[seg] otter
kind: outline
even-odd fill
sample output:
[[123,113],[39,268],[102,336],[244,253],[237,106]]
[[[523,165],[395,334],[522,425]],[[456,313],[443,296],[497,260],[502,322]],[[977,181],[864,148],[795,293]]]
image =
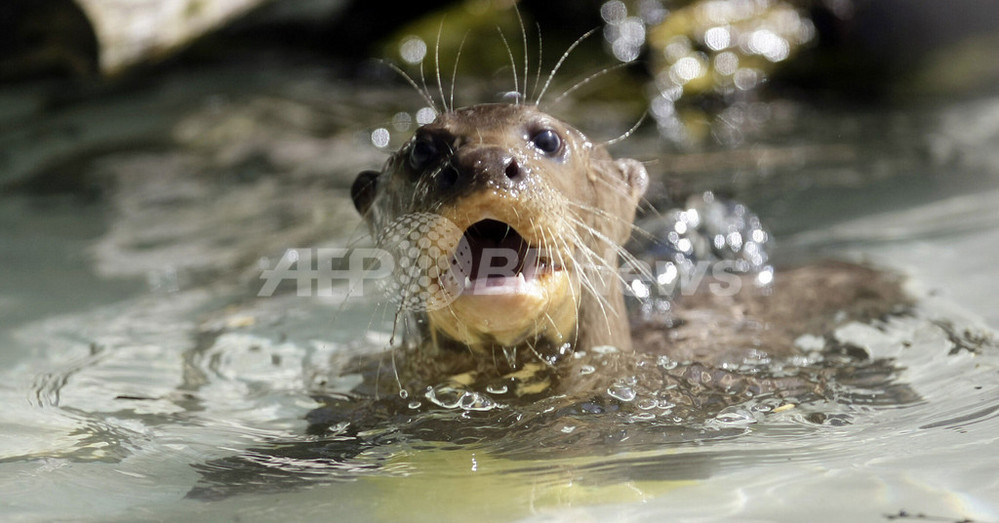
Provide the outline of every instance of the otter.
[[[458,265],[458,249],[442,254],[451,264],[422,266],[423,282],[450,295],[443,306],[399,312],[411,315],[417,332],[416,349],[403,369],[431,380],[449,375],[468,386],[487,376],[524,377],[528,369],[563,370],[560,376],[578,376],[578,356],[587,352],[652,353],[718,367],[727,362],[742,362],[752,350],[772,358],[796,354],[795,339],[804,333],[826,333],[838,323],[885,314],[905,302],[898,280],[886,273],[847,263],[829,263],[780,272],[768,291],[717,297],[706,292],[687,298],[669,326],[642,318],[629,319],[618,269],[621,260],[633,259],[623,247],[633,233],[636,210],[649,184],[649,174],[641,161],[615,158],[576,129],[529,103],[479,104],[440,113],[434,121],[417,129],[412,139],[388,159],[381,171],[360,172],[351,189],[352,200],[376,239],[399,218],[410,214],[433,215],[452,225],[451,246],[460,244],[468,259],[454,286],[445,285],[446,271]],[[543,386],[519,392],[544,390],[551,383],[545,379]],[[496,250],[504,253],[498,268]]]
[[517,256],[511,274],[492,274],[475,282],[488,286],[489,292],[465,292],[445,308],[427,312],[429,333],[481,353],[501,348],[522,348],[545,355],[569,343],[575,348],[609,344],[630,350],[627,319],[618,281],[599,271],[616,267],[620,246],[629,237],[638,201],[647,189],[648,175],[642,163],[629,159],[614,160],[603,147],[593,144],[581,132],[528,104],[484,104],[443,113],[433,122],[417,130],[412,140],[391,157],[381,172],[361,172],[353,186],[352,199],[375,233],[403,213],[436,213],[459,227],[471,248],[473,273],[484,273],[483,258],[489,248],[506,247]]

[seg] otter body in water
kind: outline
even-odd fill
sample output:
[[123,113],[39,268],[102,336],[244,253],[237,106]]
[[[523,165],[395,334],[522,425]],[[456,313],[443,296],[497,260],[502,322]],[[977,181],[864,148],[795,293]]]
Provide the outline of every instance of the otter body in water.
[[[848,264],[827,264],[779,273],[768,293],[746,292],[727,297],[704,293],[685,298],[670,324],[637,320],[629,322],[618,265],[629,254],[621,247],[631,236],[636,209],[649,183],[645,167],[637,160],[612,158],[602,146],[591,142],[579,131],[529,104],[483,104],[443,113],[416,131],[415,136],[389,159],[381,172],[361,172],[352,188],[352,198],[377,239],[405,215],[434,215],[451,226],[453,251],[442,254],[449,263],[420,266],[423,285],[447,296],[439,306],[407,311],[419,337],[403,369],[427,379],[463,374],[467,383],[488,376],[512,375],[531,365],[550,370],[572,368],[579,355],[597,349],[660,354],[681,361],[696,361],[711,365],[742,361],[750,351],[780,358],[795,353],[794,338],[807,333],[824,334],[837,323],[884,314],[904,300],[896,281],[877,271]],[[426,252],[426,232],[412,235],[403,234]],[[462,270],[455,271],[461,253],[466,257]]]

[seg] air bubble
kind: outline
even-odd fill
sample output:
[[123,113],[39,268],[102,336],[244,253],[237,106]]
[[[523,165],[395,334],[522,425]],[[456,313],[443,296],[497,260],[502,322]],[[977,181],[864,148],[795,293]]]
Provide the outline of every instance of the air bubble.
[[492,394],[497,394],[499,395],[508,393],[509,388],[505,383],[500,385],[489,385],[486,387],[486,391]]
[[607,393],[612,397],[620,401],[627,402],[633,401],[636,397],[636,393],[633,387],[618,383],[615,383],[607,389]]

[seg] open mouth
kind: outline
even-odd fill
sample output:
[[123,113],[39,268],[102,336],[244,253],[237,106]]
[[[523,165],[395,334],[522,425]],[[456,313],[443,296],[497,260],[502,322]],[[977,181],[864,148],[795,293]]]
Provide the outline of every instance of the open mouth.
[[573,267],[562,262],[564,254],[550,246],[543,233],[538,233],[545,224],[519,216],[512,216],[513,222],[497,219],[492,201],[470,203],[454,221],[469,224],[468,214],[475,212],[481,219],[466,227],[450,261],[451,266],[457,270],[449,271],[453,283],[461,283],[459,294],[447,307],[428,311],[428,320],[433,328],[470,346],[489,344],[512,347],[532,337],[541,336],[562,344],[573,333],[578,317],[578,298],[580,294],[578,283],[572,276]]
[[511,226],[501,221],[490,219],[485,219],[471,225],[464,233],[463,239],[468,245],[471,259],[470,270],[465,282],[465,293],[480,295],[524,294],[536,290],[536,283],[547,275],[563,269],[549,252],[531,244]]

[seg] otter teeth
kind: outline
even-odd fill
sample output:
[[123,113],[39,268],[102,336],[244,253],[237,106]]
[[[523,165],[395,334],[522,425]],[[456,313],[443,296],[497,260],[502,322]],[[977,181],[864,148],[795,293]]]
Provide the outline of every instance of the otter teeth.
[[533,277],[529,279],[522,271],[515,276],[503,277],[480,278],[475,280],[466,277],[465,284],[465,292],[474,295],[499,295],[526,294],[538,292],[537,281]]

